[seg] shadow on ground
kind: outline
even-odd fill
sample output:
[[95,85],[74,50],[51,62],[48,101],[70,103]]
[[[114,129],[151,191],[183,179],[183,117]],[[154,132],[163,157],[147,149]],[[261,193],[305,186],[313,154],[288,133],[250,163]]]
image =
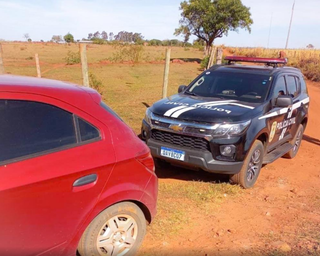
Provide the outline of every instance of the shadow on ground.
[[180,60],[184,62],[190,62],[188,63],[192,62],[190,63],[197,62],[199,64],[201,63],[201,59],[197,58],[171,58],[170,61],[176,60]]
[[320,140],[309,136],[307,135],[303,135],[303,140],[308,141],[306,142],[312,143],[316,145],[320,146]]
[[191,170],[184,168],[179,167],[163,162],[161,162],[156,164],[156,173],[159,179],[174,179],[188,181],[200,181],[207,182],[220,183],[224,183],[229,182],[229,176],[227,175],[215,174],[206,172],[201,170],[197,171],[195,170]]

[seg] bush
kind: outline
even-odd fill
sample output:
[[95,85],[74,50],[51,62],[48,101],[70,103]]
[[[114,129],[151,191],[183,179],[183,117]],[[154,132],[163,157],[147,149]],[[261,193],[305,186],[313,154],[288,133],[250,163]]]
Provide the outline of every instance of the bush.
[[130,60],[136,63],[139,63],[137,62],[141,61],[144,49],[142,45],[130,45],[128,49],[127,50],[127,54]]
[[65,42],[69,43],[73,43],[74,41],[74,37],[71,33],[67,33],[64,37]]
[[97,78],[93,73],[89,73],[89,83],[91,87],[92,88],[99,92],[102,96],[103,94],[103,85],[101,80],[97,79]]
[[201,69],[205,70],[205,68],[206,70],[209,62],[209,60],[210,56],[207,56],[203,58],[200,65],[201,65]]
[[137,63],[141,61],[143,57],[144,47],[141,45],[135,45],[129,44],[131,45],[126,44],[123,44],[119,45],[115,45],[115,47],[117,50],[113,55],[112,57],[107,60],[109,60],[113,62],[122,62],[127,61]]
[[80,53],[78,52],[76,52],[68,51],[67,56],[65,59],[67,65],[71,65],[80,63],[81,61]]
[[196,41],[193,43],[193,47],[198,49],[200,51],[204,51],[204,47],[202,43]]
[[151,46],[161,46],[162,45],[162,41],[157,39],[153,39],[151,40],[147,43]]
[[295,65],[294,66],[298,67],[303,73],[306,77],[312,81],[320,81],[320,59],[315,57],[308,57],[310,58],[306,58],[302,59]]
[[103,39],[99,38],[94,38],[92,40],[94,45],[95,44],[100,44],[101,45],[106,43],[107,42]]

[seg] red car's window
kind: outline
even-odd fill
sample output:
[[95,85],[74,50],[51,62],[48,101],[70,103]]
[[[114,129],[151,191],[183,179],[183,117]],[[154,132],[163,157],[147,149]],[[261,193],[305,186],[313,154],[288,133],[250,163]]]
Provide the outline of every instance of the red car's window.
[[37,102],[16,100],[0,100],[0,162],[22,157],[41,152],[58,148],[77,143],[76,133],[73,118],[73,114],[54,106]]
[[79,128],[80,132],[81,142],[82,142],[98,138],[100,138],[100,134],[98,130],[93,126],[87,122],[80,118],[78,118]]

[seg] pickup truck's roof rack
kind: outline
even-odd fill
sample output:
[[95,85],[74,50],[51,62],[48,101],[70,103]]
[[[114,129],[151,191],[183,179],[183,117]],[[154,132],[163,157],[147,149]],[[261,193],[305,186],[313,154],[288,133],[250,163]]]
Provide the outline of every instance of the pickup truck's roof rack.
[[228,63],[229,65],[234,63],[235,62],[246,62],[259,63],[263,63],[267,65],[268,66],[278,67],[279,64],[283,65],[287,64],[287,58],[264,58],[252,57],[234,56],[227,56],[226,55],[225,60],[228,60]]

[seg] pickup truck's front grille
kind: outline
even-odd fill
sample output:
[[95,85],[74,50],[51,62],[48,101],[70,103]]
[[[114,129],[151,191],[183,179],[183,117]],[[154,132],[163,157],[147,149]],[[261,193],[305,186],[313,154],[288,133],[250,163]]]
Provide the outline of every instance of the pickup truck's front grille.
[[210,149],[209,142],[203,138],[192,137],[179,134],[175,134],[173,133],[156,130],[152,130],[151,134],[151,138],[155,140],[170,144],[187,148],[192,149],[206,150],[210,151]]

